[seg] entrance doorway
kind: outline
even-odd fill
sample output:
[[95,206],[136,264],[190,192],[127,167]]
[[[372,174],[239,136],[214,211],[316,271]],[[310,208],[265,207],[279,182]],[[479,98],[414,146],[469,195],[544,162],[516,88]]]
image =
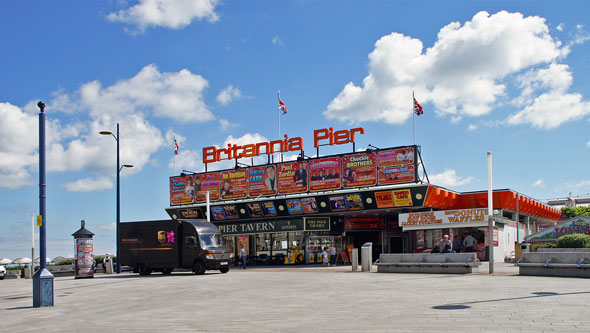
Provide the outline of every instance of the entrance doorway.
[[407,237],[401,236],[394,236],[389,238],[390,252],[391,253],[407,253]]
[[363,231],[361,232],[351,232],[347,234],[352,236],[353,242],[355,248],[359,249],[359,256],[360,254],[362,245],[371,241],[373,250],[372,252],[373,260],[377,260],[382,252],[382,243],[381,239],[382,231]]

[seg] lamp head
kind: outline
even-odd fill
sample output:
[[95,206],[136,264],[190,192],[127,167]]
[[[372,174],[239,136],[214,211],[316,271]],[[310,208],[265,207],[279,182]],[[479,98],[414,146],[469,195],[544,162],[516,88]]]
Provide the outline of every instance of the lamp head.
[[112,132],[108,131],[100,131],[99,134],[104,135],[112,135]]
[[130,164],[123,164],[122,167],[127,168],[131,168],[134,166]]
[[37,105],[40,109],[40,112],[43,113],[44,113],[45,104],[41,101],[40,100],[37,104]]

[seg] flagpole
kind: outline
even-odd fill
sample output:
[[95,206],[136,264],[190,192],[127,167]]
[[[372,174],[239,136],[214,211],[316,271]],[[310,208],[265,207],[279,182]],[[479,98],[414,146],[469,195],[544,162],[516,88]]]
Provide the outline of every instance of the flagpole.
[[[277,107],[278,123],[278,140],[282,140],[281,135],[280,122],[281,114],[280,110]],[[280,90],[278,90],[278,101],[280,101]],[[283,157],[282,153],[280,154],[281,158],[281,163],[282,161],[282,157]],[[278,104],[279,106],[279,103]]]
[[174,175],[176,175],[176,160],[175,162],[177,153],[176,143],[175,136],[174,138],[174,148],[173,146],[174,154]]
[[413,135],[414,147],[416,144],[416,138],[415,121],[414,102],[415,99],[414,94],[414,90],[413,92],[412,108],[413,122]]

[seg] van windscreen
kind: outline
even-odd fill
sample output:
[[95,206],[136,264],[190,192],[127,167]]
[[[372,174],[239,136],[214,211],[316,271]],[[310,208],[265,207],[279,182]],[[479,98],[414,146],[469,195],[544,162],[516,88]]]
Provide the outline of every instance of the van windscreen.
[[223,237],[219,234],[200,234],[199,237],[201,245],[201,247],[206,248],[216,247],[220,247],[224,246],[224,242]]

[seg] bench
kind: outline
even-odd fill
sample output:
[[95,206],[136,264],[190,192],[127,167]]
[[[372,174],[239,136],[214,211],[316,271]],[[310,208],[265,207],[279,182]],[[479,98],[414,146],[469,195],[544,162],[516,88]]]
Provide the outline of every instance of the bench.
[[550,252],[545,251],[541,252],[524,252],[519,260],[515,264],[519,269],[519,275],[540,276],[580,277],[590,277],[590,252],[567,252],[563,251],[555,252]]
[[481,264],[477,258],[476,253],[447,253],[443,254],[437,253],[432,253],[428,254],[422,253],[413,253],[411,254],[381,254],[377,265],[377,272],[394,273],[412,273],[463,274],[472,273],[474,267],[479,267]]

